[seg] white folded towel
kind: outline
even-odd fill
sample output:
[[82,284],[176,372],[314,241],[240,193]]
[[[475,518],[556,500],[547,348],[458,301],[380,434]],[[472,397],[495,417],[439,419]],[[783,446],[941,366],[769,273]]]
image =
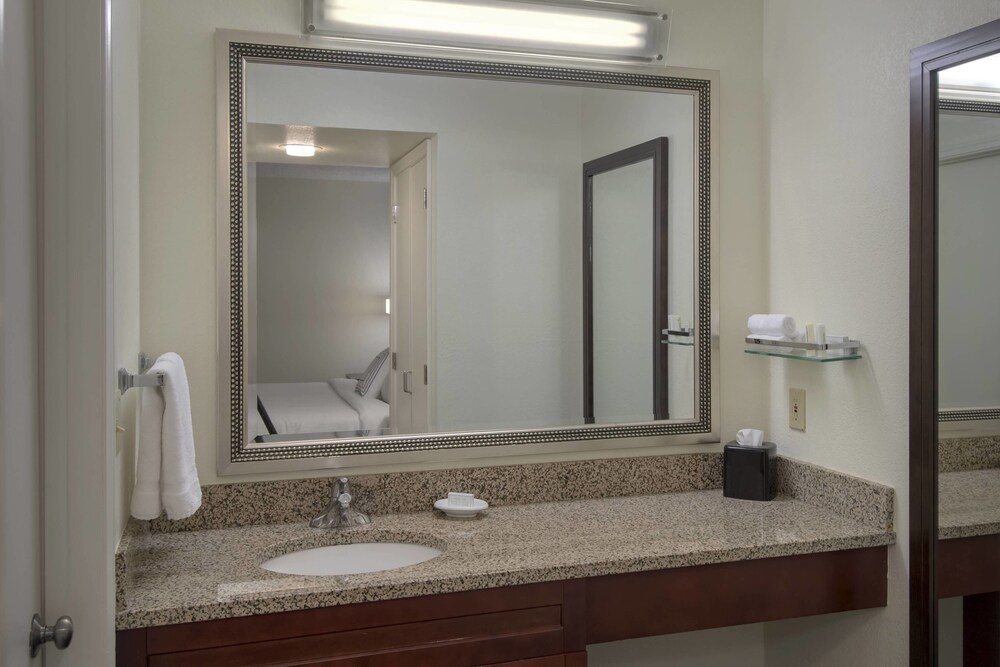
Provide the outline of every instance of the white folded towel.
[[749,317],[747,325],[751,335],[755,337],[768,337],[773,340],[779,340],[783,338],[791,340],[797,339],[799,335],[797,331],[794,318],[780,314],[754,314]]
[[165,373],[164,386],[142,388],[141,421],[136,457],[136,477],[131,504],[131,513],[134,518],[148,520],[158,518],[164,509],[171,520],[183,519],[193,514],[201,505],[201,490],[196,467],[189,390],[183,361],[177,354],[168,353],[159,357],[147,373]]

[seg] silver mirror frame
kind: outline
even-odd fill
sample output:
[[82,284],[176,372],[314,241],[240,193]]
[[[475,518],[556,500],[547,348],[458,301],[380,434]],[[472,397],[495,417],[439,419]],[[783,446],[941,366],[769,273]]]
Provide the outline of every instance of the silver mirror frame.
[[[217,147],[218,435],[218,474],[224,475],[334,468],[357,468],[421,464],[450,465],[465,459],[594,452],[678,445],[718,444],[720,432],[718,322],[718,106],[718,72],[709,70],[589,63],[578,66],[552,66],[552,62],[524,57],[484,62],[482,54],[443,58],[438,51],[336,39],[275,35],[221,30],[217,32]],[[246,63],[258,62],[430,75],[439,75],[670,92],[691,95],[695,103],[697,235],[695,262],[698,287],[695,352],[697,359],[695,420],[506,430],[436,433],[329,440],[305,440],[279,446],[246,442],[246,360],[245,356],[246,256],[243,229],[245,156],[242,152]]]

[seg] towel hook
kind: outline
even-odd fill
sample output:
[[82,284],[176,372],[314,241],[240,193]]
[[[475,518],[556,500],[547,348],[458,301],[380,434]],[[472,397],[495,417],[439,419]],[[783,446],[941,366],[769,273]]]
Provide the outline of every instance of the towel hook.
[[117,373],[118,388],[121,394],[134,387],[164,386],[165,382],[165,374],[161,373],[149,374],[146,373],[153,364],[153,360],[141,352],[138,360],[139,374],[131,374],[124,368],[120,368]]

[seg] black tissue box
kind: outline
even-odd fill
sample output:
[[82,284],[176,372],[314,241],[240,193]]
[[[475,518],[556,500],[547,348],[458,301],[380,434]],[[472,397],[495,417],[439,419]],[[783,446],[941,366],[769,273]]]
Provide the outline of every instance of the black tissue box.
[[759,447],[741,445],[734,441],[724,445],[724,497],[747,500],[766,501],[772,500],[776,495],[777,459],[777,445],[772,442],[765,442]]

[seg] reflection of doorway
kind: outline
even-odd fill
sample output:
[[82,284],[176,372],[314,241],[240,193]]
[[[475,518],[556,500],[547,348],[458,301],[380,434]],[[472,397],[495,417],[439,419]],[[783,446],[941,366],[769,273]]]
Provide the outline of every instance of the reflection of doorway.
[[[663,335],[668,328],[667,138],[663,137],[584,163],[583,171],[584,211],[583,227],[584,363],[584,423],[669,419],[667,337]],[[652,248],[651,264],[627,261],[648,251]]]
[[428,321],[429,183],[428,155],[430,140],[426,140],[391,166],[390,182],[392,202],[390,317],[390,345],[392,360],[390,389],[391,425],[395,433],[420,433],[429,431],[429,388],[430,382]]

